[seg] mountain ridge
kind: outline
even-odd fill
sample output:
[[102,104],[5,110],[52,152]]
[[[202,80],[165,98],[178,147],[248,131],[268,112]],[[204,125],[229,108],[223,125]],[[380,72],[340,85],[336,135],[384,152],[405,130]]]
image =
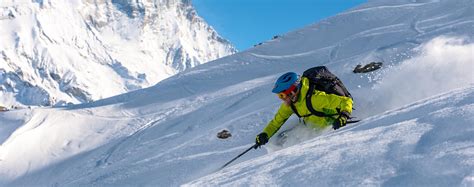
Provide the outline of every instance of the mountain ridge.
[[84,103],[150,86],[176,73],[195,66],[236,52],[235,48],[226,40],[220,37],[213,28],[208,25],[199,17],[189,1],[114,1],[110,0],[98,1],[76,1],[63,2],[51,1],[35,1],[24,3],[2,1],[1,8],[3,17],[0,21],[2,28],[9,28],[2,31],[0,50],[0,92],[2,96],[1,105],[65,105],[69,103]]

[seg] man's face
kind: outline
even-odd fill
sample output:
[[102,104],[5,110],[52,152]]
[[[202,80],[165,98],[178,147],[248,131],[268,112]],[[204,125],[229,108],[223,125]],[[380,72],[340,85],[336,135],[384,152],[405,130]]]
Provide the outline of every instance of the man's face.
[[289,89],[284,91],[277,94],[280,99],[287,105],[289,105],[296,102],[298,98],[298,93],[299,91],[295,88],[297,87],[290,87]]

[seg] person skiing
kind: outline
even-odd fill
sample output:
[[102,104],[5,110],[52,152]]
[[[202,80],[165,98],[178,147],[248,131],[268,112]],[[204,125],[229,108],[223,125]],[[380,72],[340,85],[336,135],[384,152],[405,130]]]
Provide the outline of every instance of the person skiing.
[[[333,129],[335,130],[346,125],[347,121],[351,117],[353,101],[350,95],[342,84],[342,82],[340,83],[348,96],[342,96],[335,94],[329,93],[316,89],[308,94],[307,94],[310,89],[310,79],[305,76],[306,71],[302,77],[292,71],[284,74],[277,79],[272,92],[276,94],[283,102],[272,120],[267,125],[260,134],[256,135],[256,144],[255,149],[267,143],[270,138],[275,134],[291,115],[295,113],[300,119],[302,118],[304,123],[315,129],[321,129],[332,125]],[[323,65],[322,67],[332,75]],[[339,78],[335,78],[340,82]],[[310,98],[309,103],[307,100]]]

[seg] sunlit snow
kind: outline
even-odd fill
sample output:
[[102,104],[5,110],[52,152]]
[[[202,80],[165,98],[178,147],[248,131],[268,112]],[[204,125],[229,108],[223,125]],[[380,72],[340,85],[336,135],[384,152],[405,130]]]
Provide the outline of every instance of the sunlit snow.
[[[433,1],[399,1],[377,0],[266,42],[252,49],[208,63],[175,75],[152,87],[85,104],[61,108],[34,108],[0,113],[0,185],[84,186],[188,186],[260,186],[264,185],[297,186],[474,186],[474,78],[472,72],[474,68],[474,17],[472,13],[473,1],[467,0]],[[300,72],[316,65],[324,65],[341,78],[354,96],[355,104],[354,115],[363,121],[335,131],[329,128],[315,133],[300,124],[294,115],[281,129],[294,128],[288,142],[279,148],[273,141],[262,149],[252,150],[222,170],[217,171],[222,165],[253,145],[255,137],[271,119],[281,102],[271,91],[275,79],[283,73],[290,71]],[[357,64],[364,64],[378,60],[384,63],[382,69],[366,74],[355,74],[351,72]],[[223,129],[230,130],[232,137],[224,140],[216,138],[216,134]]]

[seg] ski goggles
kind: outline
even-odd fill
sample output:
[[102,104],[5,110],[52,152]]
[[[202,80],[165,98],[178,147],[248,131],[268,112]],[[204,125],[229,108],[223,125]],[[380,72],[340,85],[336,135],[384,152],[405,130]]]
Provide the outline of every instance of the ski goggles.
[[290,86],[287,90],[281,92],[277,94],[279,98],[283,100],[287,98],[291,93],[292,92],[295,90],[296,90],[296,86],[294,85]]

